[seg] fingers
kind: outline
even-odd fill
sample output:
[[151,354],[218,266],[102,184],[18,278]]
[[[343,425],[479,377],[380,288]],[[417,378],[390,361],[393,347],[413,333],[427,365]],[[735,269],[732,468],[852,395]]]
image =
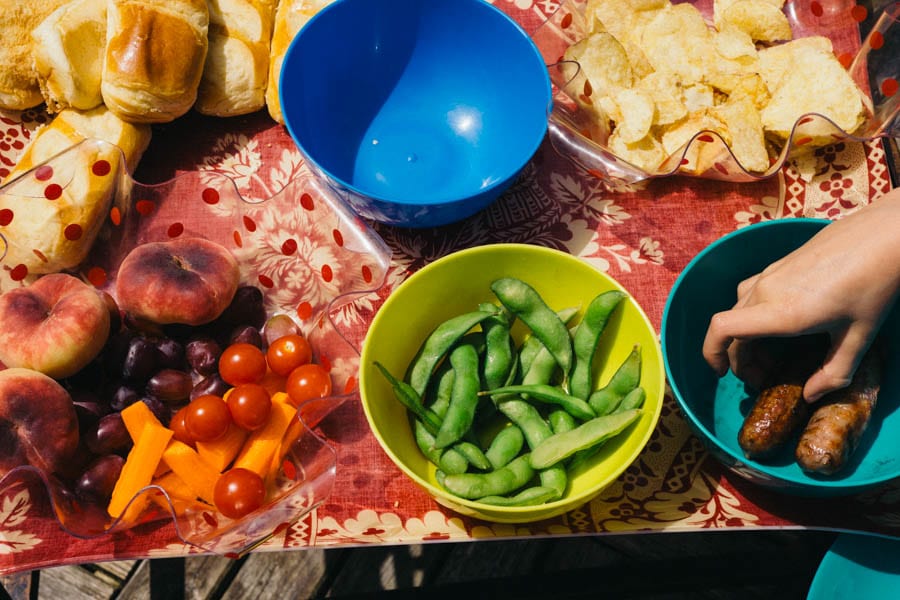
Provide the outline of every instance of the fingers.
[[[748,306],[738,307],[713,315],[704,340],[702,352],[705,360],[719,376],[724,375],[728,368],[736,364],[729,356],[729,349],[735,340],[748,340],[764,337],[785,337],[806,333],[807,322],[786,319],[784,313],[775,310],[767,302]],[[742,352],[739,345],[734,352]],[[735,359],[741,358],[734,354]]]
[[820,368],[813,373],[804,385],[803,395],[807,402],[813,403],[830,392],[847,387],[850,383],[870,343],[869,335],[852,328],[833,338],[831,350]]

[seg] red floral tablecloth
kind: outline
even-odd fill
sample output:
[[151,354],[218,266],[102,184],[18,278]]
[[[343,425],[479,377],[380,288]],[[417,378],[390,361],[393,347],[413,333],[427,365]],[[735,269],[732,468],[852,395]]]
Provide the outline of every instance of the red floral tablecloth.
[[[463,222],[439,229],[409,230],[372,225],[394,255],[383,287],[340,308],[334,321],[357,346],[384,298],[414,270],[454,250],[494,242],[522,242],[562,249],[618,279],[642,306],[658,329],[669,290],[683,267],[701,248],[734,229],[763,220],[801,216],[838,218],[878,198],[891,188],[883,144],[875,143],[838,143],[787,165],[777,177],[757,183],[734,184],[677,177],[649,181],[615,193],[544,143],[514,186],[489,209]],[[406,478],[387,458],[368,429],[360,404],[351,397],[316,426],[337,452],[337,468],[332,492],[324,503],[282,529],[257,549],[265,551],[348,545],[421,543],[425,541],[734,528],[821,528],[871,532],[900,537],[900,482],[851,498],[827,500],[784,496],[751,485],[723,469],[691,434],[672,397],[667,397],[657,429],[643,453],[612,486],[586,505],[557,518],[531,524],[501,525],[464,518],[442,507]],[[264,201],[307,170],[285,130],[262,113],[228,120],[209,119],[193,114],[156,129],[153,141],[134,178],[146,184],[165,181],[183,172],[219,173],[231,177],[244,198]],[[179,540],[170,521],[160,521],[120,533],[82,540],[62,532],[38,483],[25,481],[0,491],[0,574],[67,563],[189,554],[200,550]],[[45,115],[37,110],[15,115],[0,115],[0,176]],[[542,22],[558,5],[550,0],[493,0],[528,28]],[[304,260],[319,261],[312,247]]]

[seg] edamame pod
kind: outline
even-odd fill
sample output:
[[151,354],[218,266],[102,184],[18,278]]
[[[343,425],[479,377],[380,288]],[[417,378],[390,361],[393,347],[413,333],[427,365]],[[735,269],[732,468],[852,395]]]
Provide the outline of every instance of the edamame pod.
[[607,415],[613,413],[626,394],[639,385],[641,374],[641,350],[640,345],[635,345],[632,350],[605,386],[591,394],[587,402],[598,416]]
[[533,399],[558,406],[569,412],[574,417],[583,421],[591,419],[596,416],[590,405],[585,401],[565,393],[555,386],[542,384],[535,384],[531,385],[517,385],[500,387],[490,392],[480,392],[480,394],[520,394],[527,399]]
[[524,436],[521,430],[516,426],[512,424],[505,427],[498,432],[493,439],[485,452],[486,457],[494,469],[501,468],[507,464],[520,453],[524,445]]
[[389,382],[396,398],[422,422],[428,431],[434,435],[438,432],[442,424],[441,419],[435,412],[423,405],[421,398],[411,386],[393,376],[382,364],[376,361],[374,364]]
[[414,425],[414,435],[416,443],[422,453],[435,465],[446,473],[462,473],[467,471],[469,466],[469,462],[466,457],[452,448],[445,450],[438,449],[434,445],[434,436],[428,432],[424,424],[419,420],[415,418]]
[[[518,360],[519,370],[523,376],[528,372],[534,359],[544,346],[536,336],[530,335],[521,344],[518,354]],[[574,317],[578,312],[578,307],[570,307],[556,312],[562,322],[567,325]]]
[[[490,390],[505,384],[514,363],[513,344],[510,334],[511,318],[508,312],[503,310],[481,322],[485,340],[485,348],[483,366],[483,376],[486,389]],[[492,307],[496,310],[495,306],[489,303],[479,304],[479,310],[487,312]]]
[[434,370],[439,361],[447,354],[460,338],[475,326],[497,312],[474,311],[451,318],[437,326],[433,332],[426,338],[410,366],[407,377],[408,382],[420,397],[424,394]]
[[[530,449],[534,448],[553,434],[549,425],[543,418],[534,406],[523,400],[511,400],[500,403],[499,407],[501,412],[522,430],[523,434]],[[568,476],[565,469],[561,464],[540,471],[540,477],[541,485],[556,490],[557,497],[561,497],[565,492],[568,482]]]
[[547,438],[536,447],[532,449],[531,456],[532,466],[536,469],[542,469],[550,467],[581,450],[589,448],[603,442],[613,436],[617,435],[637,419],[641,413],[640,409],[632,409],[613,414],[597,417],[585,423],[570,431],[553,435]]
[[451,365],[455,372],[455,376],[449,406],[435,437],[435,443],[438,448],[444,448],[462,439],[472,426],[479,399],[478,395],[480,384],[478,369],[478,355],[474,347],[468,344],[462,344],[453,349],[449,358]]
[[577,424],[574,418],[570,413],[563,409],[559,409],[551,412],[548,416],[548,421],[553,433],[559,433],[573,429],[577,426]]
[[643,387],[639,386],[627,393],[616,409],[617,412],[637,408],[641,408],[646,398],[646,393]]
[[573,337],[574,363],[569,386],[569,392],[574,396],[586,400],[591,393],[592,383],[592,373],[595,354],[602,334],[610,316],[626,294],[619,290],[610,290],[599,294],[589,305]]
[[512,496],[488,496],[477,499],[478,502],[497,506],[529,506],[543,504],[551,500],[555,499],[557,491],[551,488],[542,486],[535,486],[524,489]]
[[445,474],[442,483],[443,487],[455,495],[468,499],[476,499],[488,496],[504,496],[526,485],[534,475],[534,470],[530,461],[530,457],[527,453],[519,456],[502,468],[485,473],[473,473]]
[[572,342],[565,325],[557,313],[550,309],[536,290],[526,283],[516,278],[500,278],[491,283],[491,289],[503,305],[528,326],[532,332],[554,356],[563,371],[566,378],[571,370],[573,358]]

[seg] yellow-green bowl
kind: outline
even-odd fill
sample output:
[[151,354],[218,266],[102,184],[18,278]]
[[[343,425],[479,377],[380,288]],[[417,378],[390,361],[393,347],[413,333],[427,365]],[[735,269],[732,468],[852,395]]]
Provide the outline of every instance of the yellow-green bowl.
[[[642,347],[642,385],[647,393],[641,416],[633,425],[604,445],[599,453],[570,474],[568,490],[560,500],[536,506],[502,507],[462,499],[447,492],[436,482],[434,465],[422,454],[414,440],[407,411],[394,396],[390,385],[373,364],[378,361],[398,377],[403,375],[426,336],[445,319],[476,309],[480,302],[498,302],[489,285],[500,277],[517,277],[535,288],[551,308],[585,307],[602,291],[624,288],[612,278],[577,257],[552,249],[522,244],[494,244],[455,252],[422,268],[394,290],[375,316],[363,345],[360,369],[360,396],[371,429],[387,455],[404,472],[443,505],[464,515],[495,522],[520,523],[550,518],[585,504],[618,478],[644,448],[659,418],[665,390],[664,368],[658,336],[642,309],[630,296],[618,306],[606,326],[597,355],[593,380],[604,385],[637,343]],[[527,335],[527,328],[518,320],[512,331],[517,344]]]

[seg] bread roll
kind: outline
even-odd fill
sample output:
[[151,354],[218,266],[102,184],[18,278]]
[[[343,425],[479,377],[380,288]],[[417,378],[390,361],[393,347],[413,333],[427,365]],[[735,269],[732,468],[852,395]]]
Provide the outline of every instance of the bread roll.
[[213,116],[225,117],[246,114],[257,111],[265,106],[265,91],[268,74],[269,52],[276,0],[209,0],[209,48],[195,108],[198,112]]
[[[128,169],[133,170],[150,141],[150,126],[124,122],[102,105],[89,111],[64,109],[47,125],[37,131],[0,191],[0,209],[6,217],[0,223],[0,232],[7,247],[1,263],[8,269],[18,269],[20,276],[56,272],[76,267],[85,259],[103,224],[119,185],[123,155]],[[65,151],[65,155],[53,160],[56,155]]]
[[43,97],[50,112],[56,112],[67,107],[87,110],[102,104],[100,88],[103,56],[106,38],[107,17],[106,12],[107,0],[74,0],[53,12],[32,31],[34,66]]
[[15,110],[23,110],[40,105],[43,101],[37,78],[32,67],[32,44],[31,31],[51,13],[68,0],[4,0],[0,9],[0,109]]
[[[280,0],[276,11],[269,60],[269,73],[266,92],[266,101],[268,110],[272,118],[280,123],[284,123],[279,96],[279,83],[281,69],[284,56],[292,40],[304,25],[318,12],[334,0]],[[312,60],[319,57],[311,57]]]
[[141,123],[157,123],[171,121],[187,112],[195,102],[199,83],[208,49],[208,29],[209,15],[206,0],[109,0],[107,11],[107,43],[104,59],[101,89],[103,100],[109,108],[124,120]]

